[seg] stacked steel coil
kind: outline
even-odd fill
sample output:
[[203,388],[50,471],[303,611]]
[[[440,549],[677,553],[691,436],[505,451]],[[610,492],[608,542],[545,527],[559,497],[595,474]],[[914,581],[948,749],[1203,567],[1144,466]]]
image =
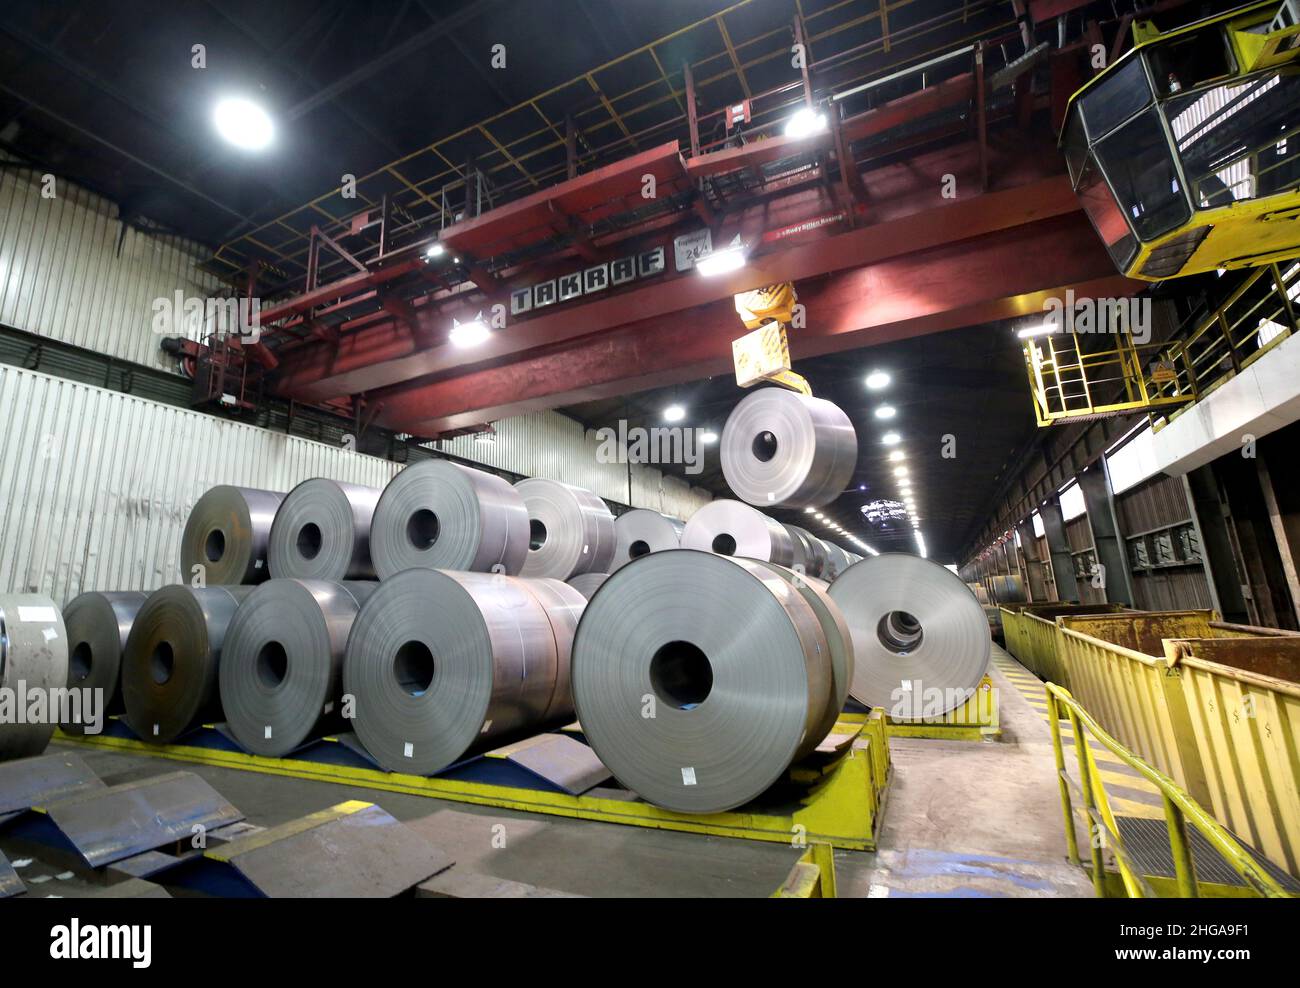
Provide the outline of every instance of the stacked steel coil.
[[377,575],[382,579],[406,569],[415,567],[519,574],[528,553],[529,516],[521,493],[498,476],[443,460],[426,460],[407,467],[393,478],[378,501],[370,533],[371,549]]
[[763,388],[748,395],[732,410],[722,431],[720,456],[723,475],[738,498],[754,506],[818,507],[831,502],[843,492],[853,476],[857,454],[856,432],[846,414],[831,402],[781,388]]
[[684,523],[677,519],[649,509],[634,509],[619,516],[615,521],[616,548],[610,567],[612,571],[645,554],[680,547]]
[[[103,715],[119,714],[124,710],[120,688],[122,655],[137,613],[148,598],[146,592],[88,592],[75,597],[63,610],[69,653],[67,684],[69,688],[103,690]],[[59,725],[67,733],[84,733],[89,726],[84,717],[78,720],[67,720]]]
[[829,594],[842,611],[852,635],[856,668],[851,693],[856,700],[873,707],[882,707],[897,720],[918,720],[956,708],[969,699],[986,673],[991,648],[988,625],[983,609],[968,587],[945,567],[912,554],[886,553],[861,561],[845,571],[830,585]]
[[616,778],[648,801],[672,810],[696,813],[722,812],[752,800],[784,775],[792,762],[814,750],[834,723],[850,662],[832,600],[809,582],[767,563],[687,549],[650,554],[615,572],[587,606],[574,643],[572,673],[575,706],[587,740]]
[[568,585],[579,591],[585,599],[590,600],[596,591],[608,578],[610,574],[606,573],[586,573],[573,577],[567,581]]
[[[56,711],[50,709],[54,697],[50,690],[65,687],[68,673],[68,649],[66,628],[59,610],[50,598],[36,594],[0,594],[0,687],[12,697],[12,715],[0,722],[0,761],[38,755],[46,748],[54,731]],[[45,713],[32,722],[29,714],[42,708]]]
[[344,689],[356,699],[354,727],[361,742],[380,765],[390,770],[427,775],[441,770],[468,753],[500,744],[503,739],[553,726],[572,717],[572,703],[568,688],[569,642],[585,600],[576,590],[555,580],[532,580],[504,575],[412,569],[384,580],[361,608],[349,636],[344,667]]
[[223,485],[209,489],[191,509],[181,540],[182,579],[192,581],[202,574],[202,582],[213,585],[258,583],[270,577],[267,554],[273,521],[285,495],[277,492]]
[[244,748],[259,755],[282,757],[305,743],[344,727],[342,696],[342,671],[348,635],[361,605],[379,584],[366,582],[333,583],[322,581],[276,579],[260,585],[241,603],[227,629],[219,669],[220,700],[229,730]]
[[529,525],[528,553],[519,574],[526,577],[567,580],[576,575],[589,572],[608,572],[615,554],[615,525],[612,513],[597,495],[584,489],[555,481],[533,478],[520,481],[515,486],[527,509]]
[[793,539],[801,544],[802,548],[804,571],[806,575],[816,578],[822,578],[828,559],[826,545],[819,539],[803,528],[787,524],[786,528],[790,533]]
[[314,579],[333,581],[372,579],[375,573],[370,554],[370,532],[373,515],[381,492],[377,489],[323,478],[313,478],[300,483],[287,495],[277,511],[271,529],[268,552],[271,575],[277,578]]
[[197,587],[171,585],[151,593],[137,613],[124,648],[121,675],[127,723],[136,734],[149,743],[168,744],[205,721],[220,720],[221,710],[218,687],[219,665],[226,632],[238,606],[255,589],[249,586]]
[[695,512],[686,524],[682,538],[682,548],[773,562],[783,566],[791,566],[795,559],[791,533],[785,526],[752,507],[736,500],[713,500]]

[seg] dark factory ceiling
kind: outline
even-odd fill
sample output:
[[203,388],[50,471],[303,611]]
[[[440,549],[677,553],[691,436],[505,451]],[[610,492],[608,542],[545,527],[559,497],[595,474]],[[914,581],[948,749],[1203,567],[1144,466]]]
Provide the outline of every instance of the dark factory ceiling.
[[[917,551],[910,522],[904,520],[873,525],[860,510],[865,504],[898,498],[897,466],[907,467],[929,557],[949,564],[986,517],[1004,469],[1033,438],[1036,431],[1021,350],[1011,330],[1000,324],[973,327],[795,362],[794,369],[808,380],[814,395],[836,402],[850,417],[859,438],[859,457],[851,486],[822,513],[879,551]],[[624,419],[630,427],[664,427],[663,409],[677,403],[687,411],[680,425],[711,429],[721,435],[729,411],[748,393],[730,376],[719,376],[685,385],[586,403],[561,410],[592,428],[615,427]],[[721,473],[717,444],[706,448],[702,472],[690,476],[682,464],[661,467],[724,498],[732,496]],[[803,525],[824,538],[835,539],[834,533],[801,509],[771,512],[780,520]],[[868,390],[864,379],[875,370],[889,374],[889,384],[880,390]],[[886,403],[897,410],[891,420],[876,419],[875,410]],[[885,445],[880,438],[891,430],[900,436],[898,445]],[[905,453],[901,463],[887,459],[895,449]],[[945,437],[954,437],[945,451]]]

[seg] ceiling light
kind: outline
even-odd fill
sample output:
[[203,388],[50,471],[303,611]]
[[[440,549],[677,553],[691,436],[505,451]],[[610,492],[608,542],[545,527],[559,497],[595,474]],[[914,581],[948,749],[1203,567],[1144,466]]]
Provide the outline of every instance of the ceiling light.
[[224,139],[238,147],[248,150],[261,150],[270,144],[274,135],[274,127],[268,114],[259,105],[244,99],[233,98],[220,101],[214,111],[213,122],[217,131]]
[[804,512],[810,514],[815,513],[815,508],[811,507],[807,507]]
[[721,250],[715,250],[708,255],[697,260],[695,266],[701,275],[711,277],[737,270],[744,267],[747,258],[744,244],[738,234],[729,246]]
[[891,377],[888,373],[876,370],[869,373],[865,380],[866,387],[870,390],[880,390],[886,387],[891,382]]
[[718,438],[718,434],[711,430],[705,430],[700,434],[699,439],[702,444],[712,444],[717,442]]
[[445,253],[445,247],[440,243],[434,242],[425,252],[425,257],[430,258],[435,258],[441,256]]
[[1045,335],[1050,335],[1059,332],[1059,328],[1056,322],[1052,320],[1048,320],[1041,324],[1024,328],[1017,332],[1017,337],[1023,339]]
[[897,445],[901,440],[900,435],[896,432],[888,432],[881,437],[881,441],[886,445]]
[[786,123],[784,130],[785,136],[797,139],[806,137],[824,131],[827,125],[825,113],[819,113],[810,107],[805,106],[792,115]]
[[823,520],[825,517],[822,513],[818,512],[816,513],[815,514],[815,518],[819,520]]
[[896,410],[893,406],[885,405],[877,407],[874,413],[876,418],[881,419],[892,419],[896,414]]
[[908,469],[905,467],[896,467],[893,472],[894,476],[899,477],[904,477],[908,476]]
[[664,420],[668,422],[676,422],[684,419],[686,412],[685,408],[679,404],[673,404],[664,408],[663,415]]
[[479,345],[486,341],[490,335],[490,330],[482,320],[482,316],[480,312],[472,321],[462,324],[453,319],[453,327],[449,335],[449,340],[455,347],[467,347]]
[[903,451],[899,450],[894,450],[889,455],[889,460],[893,462],[898,462],[905,459],[905,455]]
[[479,433],[474,436],[474,442],[484,444],[495,444],[496,440],[496,436],[490,432],[485,432],[483,433]]

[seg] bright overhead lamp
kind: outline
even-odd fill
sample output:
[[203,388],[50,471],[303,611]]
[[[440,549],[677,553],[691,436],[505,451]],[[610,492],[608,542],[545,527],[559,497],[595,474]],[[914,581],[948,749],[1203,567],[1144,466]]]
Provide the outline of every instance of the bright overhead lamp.
[[425,252],[425,258],[435,258],[441,256],[445,253],[445,247],[440,243],[434,242]]
[[482,432],[484,433],[479,433],[474,436],[474,442],[482,444],[496,444],[496,435],[490,432]]
[[453,319],[453,327],[449,335],[449,340],[455,347],[468,347],[480,345],[487,340],[490,335],[490,330],[483,321],[481,312],[471,321],[463,324]]
[[905,455],[903,451],[899,450],[894,450],[889,455],[888,459],[893,462],[898,462],[905,459]]
[[899,477],[904,477],[908,476],[908,469],[905,467],[896,467],[893,471],[894,476]]
[[711,277],[731,272],[744,267],[747,259],[745,247],[738,234],[727,247],[721,250],[716,250],[696,261],[695,266],[702,276]]
[[686,409],[681,405],[675,403],[666,407],[663,412],[663,419],[668,422],[677,422],[683,420],[686,414]]
[[897,445],[901,440],[900,435],[896,432],[888,432],[881,437],[882,443],[886,445]]
[[805,507],[805,513],[809,513],[810,514],[815,513],[815,508],[811,507],[807,507],[806,509]]
[[213,123],[218,133],[229,143],[246,150],[262,150],[272,142],[275,130],[270,117],[259,105],[242,98],[222,99],[216,106],[213,115]]
[[792,115],[786,123],[784,130],[785,136],[797,139],[807,137],[825,131],[827,124],[826,114],[817,112],[811,107],[805,106]]
[[1024,328],[1018,331],[1016,335],[1021,339],[1025,339],[1039,336],[1055,334],[1059,332],[1059,327],[1055,321],[1049,320],[1041,324]]
[[894,418],[896,414],[896,410],[893,406],[887,405],[882,405],[875,409],[874,416],[879,419],[886,420]]
[[891,380],[891,376],[887,373],[882,371],[877,370],[869,373],[865,379],[865,386],[870,390],[880,390],[888,386]]
[[705,430],[700,434],[699,439],[702,444],[712,444],[717,442],[719,437],[717,433],[711,430]]

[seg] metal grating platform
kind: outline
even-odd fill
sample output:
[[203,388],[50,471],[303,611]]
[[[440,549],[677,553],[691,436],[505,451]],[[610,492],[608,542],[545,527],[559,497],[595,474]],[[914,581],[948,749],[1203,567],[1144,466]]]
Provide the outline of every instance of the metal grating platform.
[[[1143,875],[1174,880],[1175,870],[1165,820],[1117,816],[1116,821],[1124,844]],[[1189,826],[1188,837],[1196,872],[1197,882],[1242,888],[1246,887],[1243,881],[1199,831]],[[1288,891],[1300,894],[1300,881],[1279,868],[1239,838],[1243,847],[1251,854],[1257,864]]]

